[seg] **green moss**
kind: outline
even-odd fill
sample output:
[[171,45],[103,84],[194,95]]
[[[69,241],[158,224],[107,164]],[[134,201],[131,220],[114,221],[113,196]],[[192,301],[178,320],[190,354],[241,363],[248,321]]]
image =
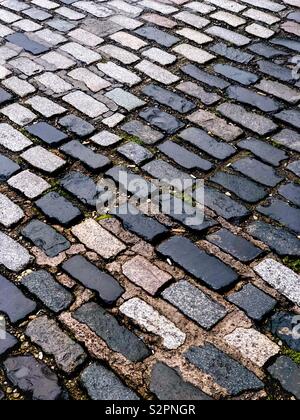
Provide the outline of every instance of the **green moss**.
[[122,136],[125,140],[129,142],[133,142],[138,144],[140,145],[144,145],[144,143],[139,137],[126,134],[122,134]]
[[96,218],[95,220],[98,221],[109,219],[113,218],[112,217],[112,216],[108,214],[103,214],[105,215],[102,215]]
[[298,352],[289,348],[284,348],[282,351],[283,354],[293,360],[296,364],[300,365],[300,352]]
[[294,271],[298,274],[300,274],[300,259],[295,257],[285,257],[283,260],[284,264]]

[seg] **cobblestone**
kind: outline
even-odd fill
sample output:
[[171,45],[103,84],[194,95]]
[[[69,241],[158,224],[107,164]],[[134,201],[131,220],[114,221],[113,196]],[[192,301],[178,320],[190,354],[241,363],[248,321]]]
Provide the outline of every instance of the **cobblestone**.
[[186,337],[184,333],[177,328],[174,324],[161,315],[150,306],[138,298],[134,298],[126,302],[120,307],[120,311],[126,316],[132,319],[143,327],[148,331],[155,334],[160,336],[163,341],[163,345],[168,349],[176,349],[181,346],[184,342]]
[[300,301],[299,275],[300,163],[300,85],[298,71],[300,13],[298,0],[100,0],[0,0],[0,336],[5,323],[5,339],[0,341],[0,400],[226,400],[300,400],[298,359],[299,341],[296,336]]

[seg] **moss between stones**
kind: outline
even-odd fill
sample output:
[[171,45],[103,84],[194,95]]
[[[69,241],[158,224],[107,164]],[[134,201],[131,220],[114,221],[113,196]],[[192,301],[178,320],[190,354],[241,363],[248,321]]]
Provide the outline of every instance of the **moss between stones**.
[[284,264],[291,269],[297,273],[300,274],[300,259],[295,257],[285,257],[283,260]]

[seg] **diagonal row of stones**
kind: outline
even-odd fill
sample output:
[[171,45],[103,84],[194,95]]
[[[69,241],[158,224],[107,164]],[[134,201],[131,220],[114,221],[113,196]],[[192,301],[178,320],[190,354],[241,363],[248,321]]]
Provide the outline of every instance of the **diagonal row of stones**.
[[[0,399],[92,399],[99,400],[178,399],[261,398],[300,399],[299,368],[300,341],[297,324],[300,311],[299,244],[300,224],[300,111],[299,66],[300,4],[298,0],[207,0],[203,2],[184,0],[111,0],[102,2],[79,0],[0,0],[0,367]],[[125,204],[103,215],[96,212],[99,179],[108,178],[118,182],[125,196],[135,193],[122,185],[123,173],[138,186],[143,180],[162,179],[174,187],[174,179],[205,179],[205,218],[175,213],[180,198],[174,196],[165,213],[151,217],[136,209],[124,213]],[[148,191],[140,188],[140,198],[148,198]]]

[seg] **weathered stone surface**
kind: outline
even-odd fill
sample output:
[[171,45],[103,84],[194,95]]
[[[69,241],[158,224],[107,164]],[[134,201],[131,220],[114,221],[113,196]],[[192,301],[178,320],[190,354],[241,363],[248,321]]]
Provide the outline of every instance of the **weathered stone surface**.
[[262,141],[257,140],[253,138],[249,138],[238,143],[238,146],[243,149],[251,151],[255,155],[265,162],[275,166],[279,166],[282,161],[287,160],[288,156],[285,152]]
[[19,152],[32,145],[32,142],[26,137],[17,130],[12,127],[11,125],[4,123],[0,125],[0,145],[8,149],[13,152]]
[[296,161],[295,161],[289,164],[287,168],[297,176],[300,177],[300,160]]
[[255,74],[241,70],[238,68],[232,66],[221,64],[217,64],[214,68],[215,72],[220,74],[225,77],[229,78],[244,85],[250,85],[256,82],[257,82],[258,78]]
[[71,93],[70,93],[63,98],[65,102],[66,102],[70,105],[84,114],[91,118],[95,118],[99,117],[109,110],[103,103],[98,101],[91,96],[88,95],[81,91],[76,91]]
[[134,362],[142,361],[143,360],[150,355],[150,352],[142,340],[124,326],[119,324],[116,318],[111,315],[101,307],[95,303],[87,303],[74,312],[73,316],[76,320],[89,326],[89,328],[105,341],[108,346],[112,351],[120,353],[128,359]]
[[271,133],[276,130],[278,126],[270,119],[262,116],[255,113],[246,111],[244,107],[234,104],[227,103],[221,105],[217,108],[220,113],[234,122],[241,125],[246,128],[262,136]]
[[207,235],[207,239],[215,245],[216,245],[224,251],[230,254],[234,257],[241,261],[248,262],[258,257],[262,252],[261,250],[242,237],[233,234],[229,231],[225,229],[222,229],[208,236]]
[[164,137],[164,135],[158,131],[153,129],[146,125],[144,125],[140,122],[135,120],[125,124],[121,127],[123,131],[125,131],[127,134],[132,135],[140,139],[146,144],[154,144],[156,143]]
[[157,108],[148,108],[143,111],[138,115],[152,125],[169,134],[173,134],[177,132],[181,128],[185,125],[182,122],[173,116]]
[[156,295],[159,290],[165,285],[172,280],[172,276],[165,272],[161,270],[156,266],[151,263],[145,258],[141,256],[137,256],[123,264],[122,269],[124,275],[131,281],[138,286],[142,288],[152,295]]
[[177,264],[183,268],[189,273],[215,290],[222,289],[232,284],[237,280],[238,276],[233,270],[215,257],[209,255],[203,251],[190,241],[183,237],[173,237],[158,247],[158,252],[162,254],[165,257],[170,258]]
[[245,158],[235,162],[232,166],[234,169],[256,181],[264,185],[274,187],[280,182],[281,182],[283,178],[277,175],[273,168],[265,164],[261,163],[255,159],[251,158]]
[[95,220],[91,219],[87,219],[77,226],[73,227],[72,232],[80,241],[90,249],[94,251],[104,258],[108,259],[118,254],[126,249],[126,246],[118,239],[111,234],[98,224]]
[[218,224],[212,218],[208,217],[202,213],[201,209],[196,207],[192,207],[189,200],[183,200],[166,194],[161,196],[160,200],[163,212],[178,222],[186,227],[186,228],[196,232],[202,232]]
[[107,93],[106,96],[112,100],[117,104],[129,111],[131,111],[134,109],[142,107],[145,103],[145,102],[141,100],[136,96],[131,93],[119,88],[117,88]]
[[206,295],[200,290],[185,280],[183,280],[167,288],[162,294],[163,298],[175,306],[182,312],[202,327],[208,330],[215,326],[215,325],[227,315],[227,309]]
[[162,88],[157,85],[151,84],[145,87],[142,92],[146,95],[152,98],[161,104],[169,107],[175,111],[184,114],[189,112],[197,106],[183,97],[176,94],[171,91]]
[[48,257],[54,257],[58,255],[62,252],[70,248],[71,245],[69,241],[64,238],[63,236],[50,226],[36,219],[35,219],[28,223],[22,230],[22,235],[26,238],[33,242],[36,246],[40,248],[45,252]]
[[153,218],[147,216],[142,213],[136,208],[129,204],[125,204],[113,210],[111,213],[120,219],[125,229],[130,231],[140,236],[145,240],[151,242],[155,242],[163,236],[168,232],[167,228],[161,224]]
[[41,44],[34,41],[33,41],[24,34],[22,33],[14,33],[14,34],[7,36],[6,39],[7,41],[20,47],[26,51],[34,55],[38,55],[42,53],[46,52],[50,49],[44,45]]
[[120,142],[121,138],[115,134],[111,133],[108,131],[104,130],[97,134],[92,137],[91,140],[99,146],[108,147],[112,146],[119,142]]
[[292,234],[287,230],[279,227],[275,227],[261,221],[257,221],[248,226],[247,230],[249,234],[265,243],[273,250],[280,255],[284,256],[285,255],[296,256],[300,256],[300,245],[299,241],[296,236]]
[[263,61],[263,60],[258,62],[259,70],[265,74],[284,82],[293,82],[293,78],[292,71],[286,67],[273,63],[270,61]]
[[131,401],[135,400],[139,400],[139,397],[129,388],[123,384],[119,378],[111,371],[104,367],[98,364],[94,363],[85,369],[82,373],[80,379],[82,384],[86,389],[89,395],[92,400],[105,401],[105,400],[109,401],[113,400],[116,401],[120,400],[124,401],[128,400]]
[[[242,64],[247,64],[252,60],[254,56],[245,52],[241,51],[240,50],[236,48],[230,47],[223,43],[218,43],[210,47],[210,52],[211,51],[216,54],[220,55],[227,58],[227,59],[235,61]],[[230,20],[231,22],[231,17]]]
[[238,350],[242,354],[244,358],[250,359],[252,362],[262,368],[270,358],[278,354],[280,350],[279,346],[274,343],[268,338],[254,329],[238,328],[229,334],[224,337],[225,342],[232,347]]
[[30,274],[24,278],[23,277],[22,283],[29,291],[32,294],[38,297],[43,303],[43,304],[56,313],[61,311],[67,308],[71,303],[73,299],[71,293],[69,292],[57,282],[54,279],[51,274],[44,270],[40,270]]
[[277,221],[286,227],[290,230],[295,232],[299,234],[300,232],[300,210],[293,207],[283,201],[276,199],[271,199],[263,205],[257,207],[257,211]]
[[53,173],[60,169],[65,165],[65,161],[55,154],[47,150],[40,146],[36,146],[31,148],[22,154],[21,157],[34,167],[43,171],[47,173]]
[[95,129],[92,124],[91,124],[75,115],[71,114],[64,117],[59,120],[59,124],[62,125],[62,126],[75,134],[80,137],[84,137],[89,135],[93,133]]
[[158,335],[162,340],[164,347],[170,350],[179,348],[185,341],[186,335],[173,324],[173,323],[163,316],[152,307],[139,298],[133,298],[121,305],[120,310],[124,315],[132,319],[142,327],[151,333]]
[[16,224],[22,220],[24,216],[24,211],[6,196],[5,195],[0,193],[0,224],[7,228],[8,228]]
[[92,207],[96,207],[96,203],[99,195],[97,188],[97,186],[92,179],[85,175],[79,172],[72,171],[65,176],[60,182],[63,188],[80,200],[83,203]]
[[209,400],[212,398],[209,397],[198,388],[193,385],[189,383],[184,381],[180,374],[180,372],[175,369],[170,368],[169,366],[161,362],[159,362],[154,365],[152,372],[150,390],[156,395],[158,399],[171,401],[182,400],[188,401],[189,400]]
[[0,181],[5,181],[7,180],[17,172],[20,170],[20,166],[10,159],[3,155],[0,155]]
[[214,87],[219,89],[223,89],[227,88],[230,84],[225,80],[216,76],[212,75],[201,70],[196,66],[192,65],[188,64],[190,65],[183,66],[181,69],[184,73],[192,77],[200,82],[205,84],[211,87]]
[[181,82],[176,88],[182,92],[195,98],[199,99],[203,104],[208,105],[212,105],[219,101],[221,99],[219,95],[211,92],[206,91],[205,89],[198,85],[192,82]]
[[180,146],[176,143],[171,141],[166,141],[158,147],[160,151],[167,155],[167,156],[186,169],[191,169],[189,170],[198,169],[204,171],[209,171],[214,166],[208,161],[203,159],[197,155]]
[[133,162],[137,165],[138,165],[144,162],[153,158],[153,154],[147,149],[140,145],[134,142],[129,142],[118,148],[118,152],[129,160]]
[[284,129],[277,134],[272,137],[276,143],[277,143],[290,149],[295,151],[300,152],[300,134],[294,131],[288,129]]
[[279,103],[272,99],[256,93],[248,89],[238,86],[230,86],[226,92],[230,98],[242,103],[246,104],[259,109],[264,112],[273,112],[278,110],[282,107]]
[[54,320],[52,320],[46,316],[40,316],[29,323],[26,329],[26,335],[36,344],[41,347],[44,352],[54,357],[56,362],[60,369],[69,374],[71,373],[85,361],[86,355],[81,346],[73,341],[68,335],[61,330]]
[[13,96],[4,90],[5,89],[0,88],[0,104],[1,106],[5,104],[11,100],[12,100]]
[[46,143],[52,146],[56,146],[60,144],[67,139],[67,135],[47,123],[41,122],[28,127],[26,129],[30,134],[40,139]]
[[237,395],[248,390],[258,390],[263,388],[263,384],[255,375],[229,356],[210,344],[206,344],[202,347],[192,347],[185,355],[186,359],[205,373],[213,377],[213,378],[219,385],[223,387],[232,395]]
[[[6,333],[1,335],[0,346],[0,356],[4,355],[7,351],[12,349],[13,348],[18,344],[18,340],[12,335],[7,332],[4,332]],[[3,331],[0,332],[3,333]]]
[[273,334],[279,338],[282,341],[290,348],[300,353],[299,321],[298,317],[294,313],[281,312],[276,312],[271,319],[269,323],[269,328]]
[[217,159],[224,160],[233,155],[237,150],[232,146],[222,142],[219,142],[202,130],[195,128],[187,128],[179,134],[182,139],[195,146],[206,153]]
[[[234,223],[239,223],[249,215],[250,213],[247,208],[218,190],[212,188],[206,187],[204,191],[204,198],[205,205],[215,212],[220,216]],[[201,195],[197,193],[197,197],[201,197]]]
[[300,293],[299,276],[293,271],[287,267],[272,259],[266,259],[254,267],[254,269],[262,278],[266,282],[277,290],[291,301],[298,305],[300,301]]
[[[225,120],[219,117],[212,113],[205,110],[198,110],[188,118],[191,122],[196,124],[224,140],[229,142],[234,140],[243,134],[243,130],[239,128],[230,124]],[[235,123],[236,122],[240,123],[241,119],[235,119]],[[226,117],[230,114],[232,117],[232,113],[226,113]],[[218,107],[220,113],[222,108]],[[230,106],[228,103],[223,106]]]
[[297,184],[289,183],[284,185],[283,185],[279,188],[278,192],[286,199],[299,207],[300,207],[300,188]]
[[144,198],[142,199],[148,198],[149,194],[157,188],[152,184],[147,181],[142,177],[126,169],[125,167],[115,166],[115,167],[106,172],[106,176],[112,178],[118,185],[121,191],[125,193],[128,192],[132,194],[137,198]]
[[8,180],[8,184],[12,187],[23,193],[26,197],[32,199],[36,198],[42,194],[51,187],[44,179],[27,170],[28,171],[23,171],[14,176]]
[[151,41],[154,41],[160,45],[168,48],[179,42],[179,38],[173,36],[168,34],[168,33],[155,28],[150,26],[143,26],[143,27],[136,30],[135,33],[142,37],[143,37]]
[[0,231],[0,264],[4,265],[7,269],[16,272],[23,270],[29,264],[30,260],[30,255],[26,249],[21,245],[10,237]]
[[0,275],[0,311],[6,314],[12,323],[19,321],[23,319],[33,312],[36,308],[36,304],[31,300],[25,297],[19,288],[18,288],[11,282],[4,277]]
[[299,379],[300,375],[300,367],[289,358],[285,356],[280,356],[275,363],[268,368],[268,372],[272,375],[272,377],[279,381],[282,387],[288,392],[294,395],[298,399],[300,399],[300,383]]
[[153,177],[168,185],[170,185],[174,187],[180,192],[192,187],[194,182],[190,175],[190,174],[181,171],[172,165],[167,162],[163,160],[154,160],[149,163],[143,166],[143,170],[145,171]]
[[11,383],[20,389],[31,399],[45,401],[66,399],[66,395],[58,383],[58,379],[55,373],[50,370],[44,363],[37,360],[31,356],[19,356],[8,358],[4,363],[4,367],[7,375]]
[[85,146],[78,141],[77,140],[73,140],[60,148],[60,150],[75,159],[79,159],[85,165],[89,168],[96,171],[104,171],[111,163],[110,159],[103,155],[95,152],[89,148]]
[[299,121],[300,117],[300,113],[299,111],[295,109],[296,110],[290,110],[282,111],[278,114],[276,114],[276,116],[278,119],[291,125],[295,128],[299,130],[300,126],[300,122]]
[[244,201],[251,203],[255,203],[261,200],[267,196],[267,190],[261,186],[253,182],[246,178],[227,172],[218,172],[209,179],[219,185],[233,193],[238,197]]
[[124,289],[120,285],[117,280],[108,274],[100,270],[83,257],[78,255],[71,258],[63,264],[62,268],[71,276],[78,281],[91,290],[96,291],[103,303],[108,305],[112,305],[115,301],[119,299],[124,292]]

